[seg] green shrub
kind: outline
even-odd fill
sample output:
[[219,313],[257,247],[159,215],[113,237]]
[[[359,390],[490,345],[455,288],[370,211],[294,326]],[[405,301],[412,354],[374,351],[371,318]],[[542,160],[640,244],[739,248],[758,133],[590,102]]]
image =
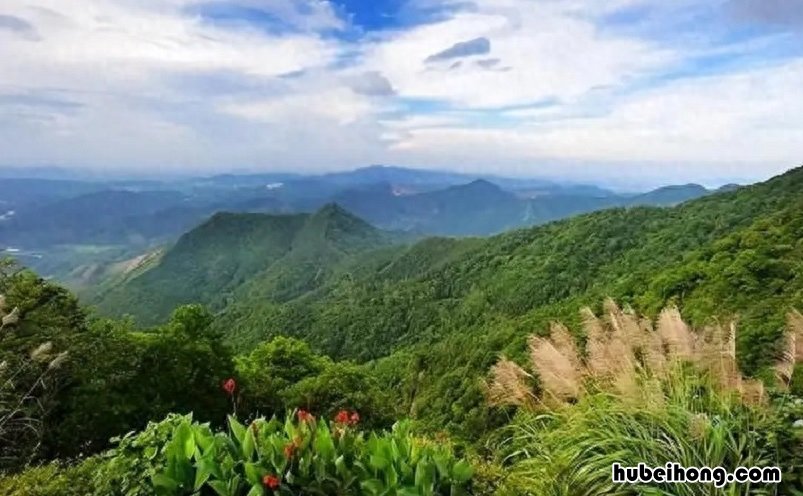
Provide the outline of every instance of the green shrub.
[[185,423],[192,422],[192,415],[180,415],[172,414],[160,422],[152,422],[140,433],[129,433],[121,437],[110,440],[117,446],[97,458],[103,460],[93,480],[93,496],[154,496],[156,492],[150,479],[163,470],[167,462],[166,447],[176,427]]
[[306,412],[300,411],[285,421],[258,419],[246,427],[231,416],[229,420],[229,434],[214,433],[208,425],[182,421],[175,429],[166,450],[167,466],[152,478],[159,495],[216,494],[222,496],[251,496],[267,494],[412,495],[465,494],[474,470],[466,460],[457,460],[448,446],[436,444],[414,437],[407,423],[396,424],[392,431],[367,435],[354,428],[359,418],[355,413],[340,412],[333,423],[317,420]]
[[114,493],[97,493],[94,488],[96,471],[102,466],[103,461],[95,457],[74,465],[67,465],[56,463],[29,468],[22,472],[4,477],[0,477],[0,494],[7,496],[72,496],[105,495]]

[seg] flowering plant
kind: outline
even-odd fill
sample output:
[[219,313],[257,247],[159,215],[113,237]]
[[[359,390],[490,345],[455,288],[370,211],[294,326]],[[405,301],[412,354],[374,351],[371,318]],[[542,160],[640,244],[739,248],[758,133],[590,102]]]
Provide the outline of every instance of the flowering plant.
[[359,413],[346,411],[338,413],[332,423],[317,419],[306,411],[301,410],[289,415],[283,423],[276,419],[256,419],[248,426],[229,416],[229,433],[213,433],[208,425],[185,421],[176,427],[167,448],[167,466],[152,479],[158,493],[164,495],[215,494],[222,496],[290,495],[303,494],[375,495],[411,495],[464,494],[472,473],[471,466],[465,461],[456,459],[448,447],[425,442],[415,437],[406,423],[397,424],[391,432],[366,434],[354,428],[359,421]]

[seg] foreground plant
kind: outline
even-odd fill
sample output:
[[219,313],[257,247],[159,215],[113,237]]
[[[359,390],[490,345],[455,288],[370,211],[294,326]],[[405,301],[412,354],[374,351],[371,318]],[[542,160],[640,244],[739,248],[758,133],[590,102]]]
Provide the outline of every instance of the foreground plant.
[[285,421],[258,419],[246,426],[230,416],[228,433],[214,433],[208,425],[184,421],[177,426],[165,450],[167,463],[163,471],[152,478],[159,495],[190,495],[251,496],[267,494],[374,495],[464,495],[473,470],[466,461],[456,459],[449,447],[430,443],[415,437],[406,423],[398,423],[391,432],[365,434],[356,429],[360,416],[355,412],[341,411],[332,422],[320,420],[303,410],[289,416]]
[[[684,323],[675,307],[664,310],[655,324],[606,301],[604,318],[598,318],[589,310],[583,310],[586,338],[584,349],[564,326],[553,323],[549,338],[532,337],[529,344],[532,374],[510,360],[501,360],[492,370],[493,377],[486,391],[492,404],[519,406],[518,415],[503,446],[509,471],[507,494],[565,495],[644,494],[666,495],[759,494],[767,490],[788,494],[802,489],[793,474],[801,472],[801,457],[793,454],[803,449],[803,428],[796,431],[789,419],[803,414],[803,405],[784,394],[766,392],[762,383],[742,377],[735,358],[735,326],[712,326],[697,332]],[[645,463],[657,467],[673,461],[686,466],[726,467],[780,465],[785,471],[786,484],[772,489],[733,485],[720,490],[707,485],[617,486],[611,482],[611,465],[617,462],[627,467]],[[792,314],[784,353],[776,368],[779,392],[788,387],[795,361],[799,360],[798,337],[803,331],[798,314]]]
[[[53,374],[68,358],[68,352],[55,353],[52,343],[46,342],[31,351],[28,356],[18,356],[10,353],[6,358],[0,357],[0,469],[17,467],[31,460],[37,452],[43,436],[42,419],[45,415],[49,397],[53,394]],[[18,307],[10,309],[4,296],[0,294],[0,343],[14,331],[20,322],[20,311]]]

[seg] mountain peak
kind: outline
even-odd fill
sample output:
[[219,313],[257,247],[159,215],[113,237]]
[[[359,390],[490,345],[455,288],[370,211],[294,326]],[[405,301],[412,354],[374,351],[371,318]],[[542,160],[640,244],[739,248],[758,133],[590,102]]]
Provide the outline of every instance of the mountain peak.
[[312,217],[331,219],[335,219],[340,217],[344,217],[358,219],[358,218],[335,202],[331,202],[326,204],[313,214]]
[[485,179],[477,179],[463,186],[467,188],[482,190],[486,190],[503,191],[501,187]]
[[338,235],[349,234],[357,234],[361,236],[365,235],[378,233],[377,229],[367,222],[348,211],[336,203],[328,203],[310,216],[306,223],[304,230],[307,234],[326,237],[335,231]]

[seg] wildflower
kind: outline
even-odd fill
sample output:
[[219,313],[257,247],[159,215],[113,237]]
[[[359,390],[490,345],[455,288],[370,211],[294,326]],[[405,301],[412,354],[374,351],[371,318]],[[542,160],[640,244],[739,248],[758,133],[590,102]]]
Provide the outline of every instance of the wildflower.
[[350,417],[348,411],[344,410],[340,410],[336,415],[334,419],[336,423],[341,424],[347,424],[349,423],[349,419]]
[[234,393],[237,387],[236,382],[233,378],[230,378],[225,381],[224,382],[222,386],[223,390],[231,397]]
[[357,411],[353,412],[352,413],[350,417],[350,423],[351,425],[355,425],[359,423],[360,419],[360,416]]
[[286,444],[284,448],[284,452],[285,458],[290,459],[292,458],[295,452],[296,448],[296,444],[291,442],[291,443]]
[[315,420],[315,417],[307,411],[302,409],[297,412],[297,417],[300,422],[311,422]]
[[276,489],[280,486],[281,482],[280,478],[275,475],[265,475],[262,480],[264,486],[272,490]]

